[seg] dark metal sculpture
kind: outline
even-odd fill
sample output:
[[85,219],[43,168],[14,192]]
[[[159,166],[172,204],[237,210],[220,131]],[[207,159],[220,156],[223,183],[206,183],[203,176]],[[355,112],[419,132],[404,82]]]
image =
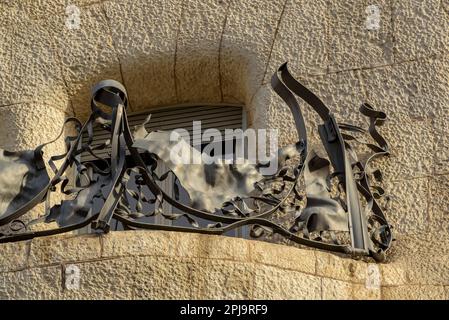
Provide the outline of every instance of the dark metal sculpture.
[[[156,229],[213,234],[221,234],[246,225],[251,226],[251,237],[260,237],[267,234],[278,234],[298,244],[359,256],[369,256],[383,262],[392,241],[392,233],[378,200],[383,194],[382,188],[370,185],[370,177],[380,180],[381,176],[378,170],[370,172],[368,168],[370,161],[376,157],[388,155],[388,145],[376,129],[385,121],[386,115],[365,103],[360,108],[361,113],[369,118],[369,130],[353,125],[337,123],[333,115],[319,98],[293,78],[284,63],[272,77],[271,82],[273,88],[289,107],[293,115],[299,139],[298,143],[279,149],[280,168],[275,175],[263,176],[259,173],[260,165],[233,165],[189,167],[172,167],[165,175],[157,176],[155,172],[159,159],[169,161],[165,154],[170,146],[163,132],[146,132],[143,125],[132,133],[128,125],[126,113],[127,97],[125,87],[112,80],[101,81],[93,90],[91,103],[92,113],[84,125],[74,118],[67,119],[64,123],[75,122],[77,135],[65,137],[66,153],[51,157],[48,163],[54,174],[52,178],[48,176],[42,153],[43,145],[31,151],[14,152],[0,151],[0,242],[15,241],[70,231],[91,224],[93,228],[108,232],[113,217],[122,223],[126,229]],[[308,145],[305,122],[295,95],[303,99],[322,118],[318,130],[327,157]],[[176,194],[173,198],[156,183],[165,179],[169,174],[173,174],[180,184],[189,192],[191,204],[181,203]],[[105,163],[105,169],[101,169],[93,162],[81,163],[78,156],[86,151],[95,156],[95,150],[105,148],[109,142],[112,150],[110,160],[98,159]],[[92,147],[94,124],[101,124],[110,134],[110,141],[100,146]],[[27,224],[19,219],[40,202],[47,203],[44,216]],[[141,218],[160,215],[169,220],[188,219],[190,227],[149,223]],[[41,222],[56,222],[59,228],[37,231],[29,231],[29,226]],[[70,198],[50,207],[50,197],[57,187]],[[366,145],[371,151],[368,157],[359,160],[353,146],[356,142]],[[68,167],[76,167],[75,186],[68,190]],[[168,213],[161,209],[165,201],[181,213]],[[125,160],[127,149],[134,161],[131,167]],[[197,217],[212,222],[206,226],[199,226]],[[366,135],[373,143],[361,141],[358,135]],[[103,111],[100,105],[111,107],[111,113]],[[132,178],[137,187],[133,190],[128,186]],[[88,139],[83,144],[81,136],[87,133]],[[152,210],[145,210],[145,204],[152,204]],[[55,164],[56,159],[63,161],[59,168]],[[150,192],[142,192],[146,187]],[[135,204],[130,205],[131,198]]]

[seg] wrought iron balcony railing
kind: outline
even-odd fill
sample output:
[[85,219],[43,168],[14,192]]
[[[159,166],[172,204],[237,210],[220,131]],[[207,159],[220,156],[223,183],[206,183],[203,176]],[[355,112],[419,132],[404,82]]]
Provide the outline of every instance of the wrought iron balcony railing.
[[[263,164],[219,164],[208,167],[203,164],[176,166],[159,177],[155,172],[159,160],[168,161],[166,154],[171,149],[165,133],[148,133],[142,126],[132,133],[126,120],[127,92],[121,84],[111,80],[102,81],[94,87],[91,102],[92,113],[84,124],[75,118],[68,118],[64,124],[75,123],[77,134],[65,137],[66,153],[50,157],[48,165],[54,174],[51,179],[47,172],[47,165],[43,159],[43,144],[32,150],[16,152],[0,151],[0,242],[9,242],[71,231],[90,224],[93,228],[109,232],[112,217],[118,220],[128,229],[156,229],[213,234],[220,234],[244,226],[250,226],[252,238],[271,234],[278,234],[296,243],[321,249],[359,256],[370,256],[379,261],[384,261],[392,242],[392,231],[379,202],[383,192],[381,186],[371,185],[370,180],[381,181],[380,171],[368,169],[373,158],[389,155],[388,145],[376,128],[386,120],[386,115],[365,103],[359,109],[369,120],[368,130],[351,124],[337,123],[332,113],[318,97],[292,77],[284,63],[271,78],[272,88],[289,107],[293,115],[299,140],[295,144],[280,148],[278,154],[279,168],[274,175],[261,175],[259,171]],[[95,159],[97,150],[105,148],[107,144],[92,147],[93,125],[100,123],[110,135],[111,159],[106,162],[106,169],[100,169],[92,162],[82,163],[78,160],[80,153],[89,152]],[[295,95],[301,97],[322,119],[317,129],[326,155],[312,149],[308,142],[305,122]],[[189,193],[191,204],[183,203],[160,188],[157,182],[165,179],[168,175],[172,175]],[[160,215],[169,220],[187,219],[191,226],[165,225],[145,222],[142,217]],[[27,223],[20,218],[40,202],[47,203],[43,216]],[[50,197],[58,188],[70,198],[50,207]],[[57,222],[57,228],[32,231],[34,224]],[[371,151],[369,155],[359,160],[356,144],[365,146]],[[69,167],[76,167],[75,185],[69,189]],[[176,213],[166,213],[161,207],[165,202],[178,209]],[[127,149],[133,158],[132,167],[124,161]],[[128,186],[131,176],[137,188],[133,190]],[[197,218],[208,220],[209,224],[200,226]],[[104,111],[99,105],[110,106],[110,113]],[[213,181],[204,178],[204,174],[213,175]],[[151,198],[144,193],[143,189],[150,190]],[[81,137],[87,133],[88,139],[83,142]],[[152,210],[145,209],[148,203],[152,204]],[[59,160],[63,163],[58,168],[55,163]],[[204,193],[204,183],[209,191]],[[373,141],[367,142],[360,135]]]

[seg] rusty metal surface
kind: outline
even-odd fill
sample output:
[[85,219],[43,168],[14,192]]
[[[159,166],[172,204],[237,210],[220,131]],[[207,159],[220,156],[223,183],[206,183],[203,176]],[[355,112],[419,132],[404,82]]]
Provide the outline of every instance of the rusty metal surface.
[[[75,123],[77,135],[65,137],[66,153],[52,157],[46,165],[42,159],[42,145],[33,150],[18,152],[0,151],[0,242],[9,242],[71,231],[90,224],[93,228],[109,232],[112,218],[121,222],[126,229],[144,228],[215,234],[222,234],[243,226],[250,226],[250,235],[257,238],[269,234],[277,234],[298,244],[358,256],[370,256],[379,262],[384,260],[393,240],[390,226],[379,202],[383,194],[380,171],[369,168],[373,158],[389,155],[388,145],[377,130],[387,116],[364,103],[359,110],[370,121],[367,129],[347,124],[338,124],[332,113],[319,98],[293,78],[284,63],[272,77],[272,89],[283,99],[292,112],[299,139],[297,143],[280,149],[274,161],[279,161],[279,168],[276,174],[267,176],[260,173],[260,165],[247,162],[240,164],[172,164],[168,155],[173,147],[167,132],[146,132],[143,126],[131,133],[126,115],[127,99],[126,90],[121,84],[111,80],[102,81],[93,88],[91,104],[92,113],[84,125],[72,117],[65,121]],[[86,151],[93,155],[107,145],[92,147],[93,125],[101,125],[110,135],[111,159],[97,159],[105,165],[100,169],[95,162],[79,162],[79,155]],[[322,147],[315,150],[308,143],[306,127],[296,95],[305,101],[322,119],[318,126]],[[40,202],[46,202],[46,208],[39,219],[26,223],[20,218]],[[144,219],[155,216],[174,221],[184,219],[190,226],[158,224]],[[174,177],[174,197],[158,185],[170,175]],[[50,196],[58,190],[71,197],[50,207]],[[56,222],[58,227],[50,230],[32,231],[33,224]],[[179,184],[189,193],[190,204],[179,201]],[[170,170],[159,176],[155,172],[161,159]],[[75,184],[69,189],[69,167],[76,167]],[[366,146],[371,152],[359,159],[356,145]],[[202,154],[185,143],[182,147],[199,158]],[[163,211],[163,202],[177,209],[170,212]],[[132,165],[125,161],[126,150],[132,155]],[[81,135],[88,134],[87,142],[82,143]],[[54,173],[51,179],[47,173],[47,167]],[[54,163],[57,159],[63,162],[58,168]]]

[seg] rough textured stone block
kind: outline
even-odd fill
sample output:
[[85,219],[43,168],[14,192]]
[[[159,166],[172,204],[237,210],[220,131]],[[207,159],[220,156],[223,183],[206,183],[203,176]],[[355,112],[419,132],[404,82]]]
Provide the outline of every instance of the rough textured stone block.
[[393,63],[393,46],[391,18],[391,9],[390,2],[386,0],[373,2],[378,7],[379,11],[380,28],[377,30],[368,30],[366,27],[366,21],[369,15],[366,11],[369,3],[365,1],[357,1],[346,0],[342,1],[332,1],[328,2],[328,6],[329,50],[330,71],[338,71],[357,68],[366,68]]
[[241,261],[247,261],[249,258],[248,241],[234,238],[210,235],[203,235],[195,233],[183,233],[181,238],[178,233],[162,231],[144,230],[138,231],[130,231],[112,232],[102,236],[101,240],[103,244],[102,257],[112,257],[133,255],[158,256],[199,257],[217,259],[229,259]]
[[57,45],[57,30],[63,27],[47,20],[32,20],[26,16],[22,16],[17,8],[5,8],[4,16],[9,16],[6,21],[0,24],[0,31],[8,35],[3,37],[5,42],[1,44],[3,50],[7,55],[2,62],[3,66],[0,70],[2,74],[2,94],[0,98],[0,106],[35,101],[45,102],[56,108],[67,110],[69,103],[65,86],[61,74]]
[[[193,278],[198,266],[194,261],[190,260],[183,261],[178,258],[146,257],[136,259],[135,281],[132,289],[134,299],[194,299],[199,297],[198,290],[198,284]],[[203,275],[207,274],[205,271]]]
[[335,254],[318,251],[316,251],[316,257],[317,261],[316,268],[316,274],[319,276],[327,277],[339,280],[343,280],[348,282],[361,283],[365,284],[367,273],[367,263],[361,261],[357,261],[352,259],[344,258],[340,257]]
[[436,234],[440,235],[444,237],[448,235],[449,231],[449,205],[448,207],[449,199],[449,175],[442,175],[440,176],[436,176],[429,179],[429,192],[428,196],[429,206],[428,220],[427,223],[429,226],[428,230]]
[[[427,230],[429,225],[428,202],[428,190],[429,184],[427,178],[422,178],[418,179],[406,180],[387,184],[386,187],[388,194],[391,199],[388,204],[388,212],[389,222],[394,226],[394,230],[396,234],[412,236],[418,236]],[[413,197],[410,196],[412,193]]]
[[5,299],[12,300],[25,299],[23,300],[46,299],[60,299],[62,290],[61,284],[62,280],[61,270],[60,266],[53,266],[55,267],[37,268],[28,269],[21,271],[0,274],[0,281],[3,281],[4,286],[0,286],[0,300]]
[[435,137],[434,163],[435,174],[449,174],[449,148],[446,147],[449,145],[449,136],[446,131],[448,131],[446,122],[445,117],[438,117],[440,118],[433,119],[431,123]]
[[447,113],[448,107],[446,102],[449,98],[449,94],[447,88],[447,84],[449,80],[448,69],[449,61],[446,57],[439,59],[428,59],[421,61],[416,61],[406,62],[382,68],[369,69],[361,71],[362,80],[365,88],[368,101],[379,108],[386,112],[390,118],[400,118],[404,115],[408,116],[413,120],[421,120],[432,119],[438,117],[444,117]]
[[268,266],[258,266],[255,275],[253,287],[253,299],[321,299],[321,278],[309,275],[299,272],[280,269]]
[[[429,129],[430,124],[430,120],[413,120],[408,116],[393,112],[389,112],[387,121],[379,130],[389,145],[390,154],[375,161],[373,168],[380,168],[385,181],[398,181],[427,176],[433,172],[435,137]],[[402,139],[397,139],[398,135]],[[378,109],[382,110],[381,105]]]
[[[300,81],[320,98],[335,116],[338,122],[351,123],[366,126],[368,122],[366,118],[359,113],[359,108],[362,103],[367,101],[360,71],[347,71],[314,77],[310,76],[299,77]],[[307,105],[301,100],[299,100],[301,105],[310,113],[313,113],[313,119],[319,119],[311,107]],[[322,123],[320,118],[319,123]]]
[[322,278],[322,299],[327,300],[376,300],[380,299],[381,293],[380,287],[379,289],[368,288],[363,285],[353,284],[347,282],[326,278]]
[[[8,243],[0,244],[0,255],[2,258],[0,261],[0,272],[13,271],[23,269],[27,266],[27,258],[29,250],[30,242],[28,241],[23,241],[18,243]],[[1,279],[0,284],[1,286]]]
[[[75,263],[74,265],[79,268],[79,288],[72,289],[68,289],[64,281],[63,285],[63,290],[61,297],[68,300],[79,299],[134,299],[134,294],[133,290],[135,287],[138,270],[135,257],[128,257],[109,260],[97,261],[86,263]],[[62,269],[64,273],[69,264],[65,264]],[[147,270],[142,266],[142,270]]]
[[59,16],[68,17],[66,10],[67,6],[71,4],[79,7],[81,11],[82,16],[84,7],[99,2],[98,0],[50,0],[52,1],[44,0],[24,0],[20,1],[10,0],[2,0],[1,4],[7,7],[16,9],[24,16],[28,19],[33,20],[40,20],[45,19],[51,16]]
[[251,245],[251,255],[250,257],[253,262],[263,264],[275,266],[280,268],[293,270],[315,275],[315,269],[316,263],[315,252],[312,250],[305,250],[292,247],[261,242],[262,241],[255,241],[250,243]]
[[329,29],[327,26],[328,22],[326,18],[327,7],[327,3],[322,0],[317,1],[303,0],[297,1],[287,1],[284,15],[281,20],[274,44],[264,81],[269,83],[271,76],[281,64],[288,61],[290,67],[295,75],[323,74],[327,71],[328,61],[330,54],[327,41]]
[[411,285],[407,286],[388,287],[382,288],[382,299],[408,300],[428,300],[430,299],[435,300],[441,300],[445,299],[445,292],[443,286],[427,285]]
[[186,233],[182,239],[172,232],[149,230],[142,230],[138,231],[131,231],[111,232],[105,235],[101,238],[103,244],[102,257],[110,257],[134,255],[163,256],[197,256],[198,252],[199,234],[194,234]]
[[[173,242],[169,243],[169,235],[163,232],[155,231],[138,231],[132,232],[125,231],[121,232],[111,232],[101,236],[102,250],[102,257],[116,257],[140,255],[163,255],[165,253],[169,254],[174,251]],[[157,246],[154,242],[155,236],[161,239],[160,244]]]
[[179,22],[182,8],[180,0],[160,0],[148,2],[143,0],[137,1],[120,1],[108,2],[105,7],[112,31],[112,38],[120,60],[125,85],[128,89],[130,102],[134,110],[140,110],[159,105],[173,104],[177,102],[175,89],[174,68],[176,42]]
[[336,299],[343,300],[347,300],[352,299],[352,284],[348,282],[336,280],[328,278],[322,278],[322,299],[327,300],[332,300]]
[[379,266],[381,271],[381,281],[382,286],[387,286],[402,285],[407,283],[408,282],[406,273],[406,269],[402,265],[395,263],[385,263],[387,264],[382,264]]
[[212,235],[199,235],[199,244],[198,257],[204,258],[217,259],[222,259],[240,261],[249,261],[251,250],[250,252],[251,241],[246,240],[233,237],[228,237]]
[[[411,285],[424,285],[428,284],[437,285],[445,284],[449,278],[449,268],[446,267],[449,256],[448,250],[449,242],[446,236],[437,235],[428,232],[424,232],[417,237],[397,235],[397,240],[390,254],[388,263],[391,267],[400,268],[405,270],[405,280],[404,284]],[[437,237],[439,241],[434,241]]]
[[96,235],[92,235],[76,236],[67,235],[59,237],[54,237],[36,238],[32,240],[29,261],[30,266],[36,266],[45,265],[63,262],[73,262],[98,258],[100,257],[100,250],[101,252],[99,237]]
[[[285,1],[281,0],[272,1],[268,2],[264,1],[244,0],[246,1],[231,2],[221,45],[220,64],[220,72],[222,83],[223,97],[225,102],[240,102],[248,101],[254,93],[258,86],[262,84],[265,72],[265,67],[268,61],[275,35],[275,31],[281,16],[282,9]],[[246,36],[251,33],[251,37]]]
[[393,1],[394,36],[396,61],[401,61],[410,60],[415,58],[426,57],[436,54],[442,54],[447,51],[449,41],[447,32],[449,25],[447,15],[444,11],[444,2],[437,0],[424,1],[414,0],[406,0],[402,1]]
[[113,22],[107,20],[102,4],[81,8],[81,21],[79,29],[68,29],[64,25],[66,17],[58,15],[54,18],[60,26],[64,26],[60,31],[58,38],[61,55],[62,72],[76,116],[82,119],[86,119],[91,112],[90,101],[92,87],[98,82],[105,79],[112,79],[123,83],[120,71],[120,63],[114,48],[109,26]]
[[[0,117],[2,124],[0,127],[0,148],[12,151],[35,149],[39,145],[50,141],[56,138],[62,129],[64,120],[67,115],[61,110],[55,109],[42,103],[27,103],[25,104],[17,104],[12,106],[0,107]],[[57,154],[64,152],[64,139],[62,138],[55,142],[44,147],[44,157]]]
[[185,2],[177,38],[177,46],[175,66],[176,88],[178,101],[182,103],[191,102],[191,103],[206,102],[221,102],[221,93],[219,67],[219,55],[220,43],[229,2],[223,1],[208,0],[206,1],[191,1]]
[[[13,35],[10,28],[10,24],[13,23],[12,18],[11,12],[15,11],[8,10],[5,4],[0,4],[0,57],[1,61],[9,61],[11,54],[11,46]],[[8,75],[8,78],[11,73],[10,69],[12,64],[8,63],[0,63],[0,92],[6,92],[8,85],[6,78]],[[8,105],[9,101],[6,101],[2,98],[0,101],[0,106]]]
[[198,299],[250,299],[254,284],[254,276],[256,272],[257,266],[247,263],[239,263],[231,261],[221,261],[201,259],[194,271],[192,278],[192,284],[194,288],[198,286],[199,294]]

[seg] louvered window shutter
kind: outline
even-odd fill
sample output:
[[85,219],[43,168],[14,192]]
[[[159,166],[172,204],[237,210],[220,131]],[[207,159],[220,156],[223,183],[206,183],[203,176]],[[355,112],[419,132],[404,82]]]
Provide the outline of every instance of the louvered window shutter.
[[[140,125],[144,122],[148,115],[151,114],[151,121],[145,126],[147,131],[164,130],[185,129],[189,131],[191,144],[196,145],[201,143],[201,141],[194,141],[192,135],[193,125],[193,121],[201,121],[201,126],[202,132],[208,129],[214,128],[220,130],[224,138],[224,129],[245,129],[246,124],[242,106],[201,106],[186,106],[163,108],[157,108],[133,114],[128,115],[129,125],[132,131],[136,125]],[[103,143],[110,138],[110,133],[99,127],[94,127],[94,133],[92,147]],[[95,152],[100,158],[109,158],[110,148],[106,148],[103,150],[99,150]],[[86,152],[81,155],[81,161],[91,161],[96,159],[93,156]],[[87,133],[83,137],[83,142],[87,141]]]

